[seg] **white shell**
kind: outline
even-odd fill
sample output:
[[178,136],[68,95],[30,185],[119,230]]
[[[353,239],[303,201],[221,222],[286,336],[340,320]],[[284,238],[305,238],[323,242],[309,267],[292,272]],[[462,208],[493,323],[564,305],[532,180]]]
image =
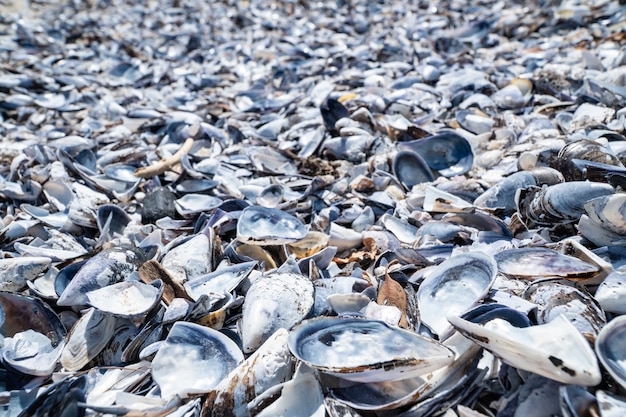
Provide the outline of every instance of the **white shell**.
[[495,319],[488,322],[484,325],[478,325],[458,317],[447,317],[458,331],[489,351],[504,362],[517,368],[529,371],[560,382],[582,385],[593,386],[599,384],[602,378],[596,356],[586,340],[570,322],[562,315],[545,324],[523,328],[514,327],[506,321],[501,319]]
[[22,289],[26,284],[26,280],[32,280],[37,277],[40,273],[46,270],[51,263],[51,259],[47,257],[19,257],[17,258],[12,258],[0,259],[0,291],[16,292]]
[[304,224],[295,217],[278,209],[256,206],[249,206],[243,210],[237,224],[237,236],[238,240],[244,243],[263,245],[278,245],[287,243],[302,239],[306,236],[307,230]]
[[620,314],[626,314],[626,303],[623,301],[626,300],[626,268],[619,268],[609,274],[598,287],[595,293],[594,297],[604,311]]
[[217,386],[243,359],[243,354],[232,340],[218,331],[192,323],[184,322],[177,322],[172,327],[165,341],[159,349],[152,362],[152,376],[160,388],[162,398],[169,399],[177,395],[183,398],[195,393],[207,393]]
[[159,301],[164,288],[160,280],[156,280],[150,285],[135,281],[126,281],[110,285],[87,293],[88,303],[99,310],[119,317],[132,318],[138,317],[147,314]]
[[601,417],[623,417],[626,413],[626,398],[618,396],[612,393],[601,390],[597,390],[596,393],[597,402]]
[[210,272],[212,268],[211,260],[210,245],[208,237],[203,234],[197,234],[192,238],[173,248],[166,253],[161,261],[162,266],[179,282],[183,283],[188,280]]
[[202,275],[188,281],[184,285],[187,294],[197,301],[202,295],[217,294],[221,294],[233,291],[250,273],[257,263],[256,261],[251,261],[217,269],[217,270],[208,274]]
[[428,275],[420,285],[417,294],[418,306],[422,322],[438,335],[441,341],[452,331],[452,327],[445,317],[451,315],[458,316],[473,306],[485,296],[492,286],[496,278],[497,268],[495,260],[490,256],[477,252],[454,255],[429,271]]
[[64,344],[64,340],[55,348],[53,348],[50,339],[44,335],[33,330],[26,330],[4,340],[4,345],[2,349],[2,357],[10,366],[18,371],[28,375],[47,376],[52,374],[60,357]]
[[314,301],[313,283],[305,276],[293,273],[273,273],[256,280],[248,290],[243,306],[242,317],[239,323],[244,352],[249,353],[253,352],[279,328],[290,329],[304,319],[311,311]]
[[392,327],[380,321],[351,318],[320,317],[303,322],[292,331],[288,340],[290,350],[300,360],[322,372],[348,380],[360,382],[378,382],[389,381],[421,375],[450,364],[453,360],[453,352],[436,341],[396,327]]

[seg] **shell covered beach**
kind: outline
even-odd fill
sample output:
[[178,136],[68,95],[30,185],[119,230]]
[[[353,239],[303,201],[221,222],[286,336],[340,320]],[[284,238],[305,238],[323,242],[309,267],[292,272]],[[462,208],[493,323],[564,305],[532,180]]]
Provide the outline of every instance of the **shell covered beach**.
[[609,417],[626,415],[626,6],[623,1],[305,1],[44,1],[0,3],[0,414],[12,417],[49,416],[284,416]]

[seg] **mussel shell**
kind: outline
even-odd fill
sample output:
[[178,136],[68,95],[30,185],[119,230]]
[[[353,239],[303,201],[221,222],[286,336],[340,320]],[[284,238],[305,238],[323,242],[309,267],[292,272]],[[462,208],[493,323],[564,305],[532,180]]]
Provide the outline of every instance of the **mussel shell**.
[[474,324],[459,317],[447,317],[452,325],[464,335],[489,351],[504,362],[517,368],[530,371],[561,382],[593,386],[599,384],[602,378],[595,354],[589,346],[588,342],[568,320],[562,315],[546,324],[522,328],[515,327],[503,319],[494,319],[483,325]]
[[50,339],[53,346],[59,345],[65,338],[67,332],[61,321],[55,312],[46,304],[37,298],[4,292],[0,292],[0,335],[4,337],[12,337],[16,334],[30,329],[38,332],[44,335]]
[[593,277],[601,271],[597,266],[589,264],[571,256],[565,255],[551,249],[540,247],[529,247],[505,250],[497,253],[494,257],[498,264],[498,268],[500,272],[510,277],[528,279],[534,279],[538,277],[562,277],[572,279],[585,279]]
[[452,315],[459,315],[474,305],[486,295],[494,283],[497,273],[497,266],[495,261],[491,256],[477,252],[458,254],[451,257],[432,269],[420,285],[417,294],[418,306],[422,322],[443,339],[452,329],[446,317]]
[[150,285],[135,281],[124,281],[91,291],[86,294],[89,304],[103,312],[111,314],[118,317],[131,318],[135,318],[145,315],[156,306],[160,299],[164,289],[163,284],[160,280],[155,280]]
[[586,289],[572,281],[561,279],[534,280],[527,288],[524,294],[525,298],[541,307],[536,316],[539,324],[548,322],[561,314],[568,318],[581,333],[595,336],[606,323],[606,315],[598,303]]
[[472,167],[474,157],[471,145],[465,138],[453,132],[443,132],[436,135],[408,142],[398,142],[397,146],[400,151],[408,150],[416,153],[420,155],[432,169],[447,177],[451,177],[457,175],[462,175],[468,172]]
[[580,179],[580,172],[573,163],[572,160],[577,159],[591,161],[623,168],[623,166],[619,159],[613,154],[609,148],[593,140],[582,139],[566,144],[559,152],[556,163],[557,167],[563,174],[568,181],[576,180]]
[[393,172],[396,177],[409,191],[414,185],[426,182],[432,182],[435,178],[430,168],[424,159],[418,154],[412,151],[399,151],[394,157],[392,165]]
[[171,398],[176,395],[184,397],[194,393],[207,393],[217,386],[244,358],[242,353],[234,342],[226,336],[218,331],[192,323],[184,322],[176,322],[172,327],[164,343],[159,349],[152,362],[152,376],[160,388],[162,398]]
[[305,363],[321,372],[352,381],[361,382],[379,382],[388,381],[421,375],[449,364],[453,361],[454,354],[451,350],[433,340],[399,328],[392,327],[381,321],[341,317],[337,318],[321,317],[306,321],[295,327],[289,335],[288,342],[292,354]]
[[245,208],[242,212],[237,224],[237,237],[241,242],[260,245],[277,245],[296,241],[304,238],[307,234],[307,230],[303,223],[295,217],[283,211],[276,209],[258,206],[251,206]]
[[626,316],[618,316],[612,320],[602,328],[596,339],[595,346],[596,353],[598,358],[604,367],[617,382],[624,388],[626,388]]
[[220,294],[233,291],[250,273],[257,263],[256,261],[249,261],[222,268],[208,274],[202,275],[187,281],[184,285],[188,295],[197,301],[201,295]]

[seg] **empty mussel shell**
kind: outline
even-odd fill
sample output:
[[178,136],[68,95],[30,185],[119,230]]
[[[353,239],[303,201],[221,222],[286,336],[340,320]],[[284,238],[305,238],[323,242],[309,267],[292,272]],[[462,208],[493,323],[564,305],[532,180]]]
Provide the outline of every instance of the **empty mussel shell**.
[[289,349],[298,359],[321,372],[348,380],[360,382],[376,382],[389,381],[421,375],[451,363],[454,357],[453,352],[436,341],[399,328],[389,326],[382,321],[342,317],[337,318],[323,317],[305,321],[292,330],[288,339]]
[[241,242],[260,245],[278,245],[296,241],[302,239],[306,236],[307,232],[306,228],[302,222],[295,217],[283,211],[276,209],[258,206],[251,206],[245,208],[242,212],[237,224],[237,237]]
[[529,247],[505,250],[497,253],[494,257],[497,262],[499,271],[504,274],[510,277],[526,279],[532,279],[546,277],[561,277],[571,279],[585,279],[593,277],[601,271],[597,266],[586,263],[577,258],[562,254],[554,250],[542,247]]
[[626,316],[618,316],[612,320],[602,328],[596,339],[595,346],[596,353],[598,358],[604,367],[617,382],[624,388],[626,388]]
[[453,132],[443,132],[432,136],[412,141],[404,142],[398,142],[397,146],[400,151],[412,151],[420,155],[432,169],[447,177],[451,177],[457,175],[462,175],[469,171],[472,167],[474,157],[471,145],[465,138]]

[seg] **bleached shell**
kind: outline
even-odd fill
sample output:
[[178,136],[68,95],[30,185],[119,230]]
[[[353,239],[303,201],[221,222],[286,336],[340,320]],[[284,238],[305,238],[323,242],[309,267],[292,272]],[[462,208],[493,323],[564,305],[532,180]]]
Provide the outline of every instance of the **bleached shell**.
[[314,295],[313,284],[308,278],[296,273],[273,273],[262,277],[255,281],[248,290],[243,306],[242,317],[239,324],[244,352],[249,353],[255,350],[277,330],[281,328],[290,329],[304,319],[310,312],[314,303]]
[[16,258],[12,258],[0,259],[0,291],[16,292],[20,290],[26,285],[26,281],[35,279],[39,274],[47,269],[51,262],[51,259],[47,257],[20,257]]
[[417,299],[421,320],[443,340],[452,329],[445,316],[453,315],[457,316],[473,306],[484,297],[493,285],[496,277],[498,268],[493,257],[477,252],[459,254],[451,257],[430,271],[419,287],[417,294]]
[[27,330],[4,340],[4,345],[2,348],[2,357],[5,362],[13,368],[22,373],[30,375],[45,376],[51,375],[54,370],[59,359],[64,345],[63,341],[57,346],[53,348],[50,339],[42,334],[31,330]]
[[208,273],[212,270],[211,254],[210,250],[211,244],[207,236],[203,234],[197,234],[192,238],[170,249],[163,257],[161,261],[162,266],[181,284],[188,280]]
[[545,324],[523,328],[516,328],[506,321],[499,319],[492,320],[483,325],[478,325],[458,317],[447,317],[452,325],[461,333],[489,351],[504,362],[519,369],[526,370],[563,383],[593,386],[601,382],[601,373],[595,354],[584,337],[578,331],[562,314],[550,322]]
[[295,361],[287,345],[288,330],[280,328],[276,331],[266,342],[249,357],[223,379],[207,398],[207,403],[212,404],[209,408],[210,415],[216,417],[231,413],[235,416],[247,416],[247,404],[259,395],[270,388],[286,381],[293,375]]
[[188,281],[184,285],[187,294],[197,301],[202,295],[217,294],[221,294],[233,291],[250,273],[257,263],[256,261],[250,261],[222,268],[208,274],[202,275]]
[[611,272],[598,287],[594,295],[595,300],[598,302],[604,311],[620,314],[626,314],[626,303],[623,301],[626,300],[626,269],[622,268],[619,268]]
[[352,381],[361,382],[378,382],[389,381],[421,375],[450,364],[454,357],[453,352],[436,341],[402,329],[389,326],[381,321],[351,318],[321,317],[305,321],[292,330],[288,340],[290,350],[297,358],[321,372]]
[[276,209],[258,206],[249,206],[244,209],[237,223],[237,237],[239,241],[246,243],[262,245],[278,245],[296,241],[304,238],[307,234],[307,230],[303,223],[295,217],[283,211]]
[[112,336],[115,329],[116,321],[115,317],[101,312],[97,309],[91,308],[75,323],[70,332],[65,346],[61,354],[61,363],[66,370],[71,372],[80,370],[99,354],[108,343]]
[[143,254],[135,248],[127,247],[116,247],[102,252],[89,259],[77,272],[61,294],[57,302],[58,306],[70,306],[83,305],[87,304],[87,293],[94,290],[120,281],[132,272],[136,271],[138,267],[143,261]]
[[86,294],[89,304],[102,312],[111,314],[119,317],[132,318],[138,317],[146,314],[159,302],[163,289],[162,281],[156,280],[150,285],[135,281],[126,281],[114,284],[95,290],[91,291]]
[[618,316],[603,327],[596,339],[595,348],[598,358],[604,367],[619,384],[626,389],[626,316]]
[[176,322],[172,327],[165,341],[159,349],[152,362],[152,376],[160,388],[162,398],[169,399],[177,395],[184,397],[197,393],[207,393],[217,386],[243,359],[243,354],[234,342],[226,336],[218,331],[192,323],[184,322]]

